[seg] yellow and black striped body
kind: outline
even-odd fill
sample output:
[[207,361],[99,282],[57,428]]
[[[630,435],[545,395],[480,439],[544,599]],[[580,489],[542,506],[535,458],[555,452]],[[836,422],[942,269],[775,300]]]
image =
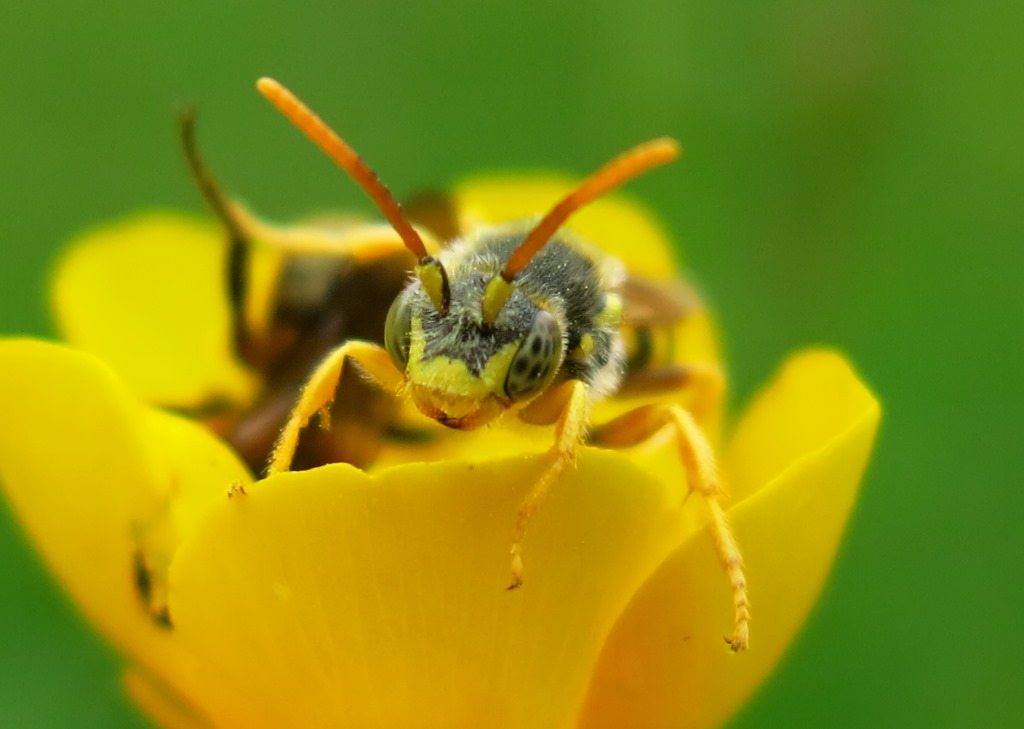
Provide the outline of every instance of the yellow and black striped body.
[[625,350],[626,376],[652,369],[657,369],[672,366],[678,362],[677,345],[678,327],[670,324],[630,324],[624,323],[620,329]]

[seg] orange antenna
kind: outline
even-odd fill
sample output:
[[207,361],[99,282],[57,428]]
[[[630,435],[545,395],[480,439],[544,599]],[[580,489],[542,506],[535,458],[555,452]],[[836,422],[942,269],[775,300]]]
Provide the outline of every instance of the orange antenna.
[[510,256],[503,270],[487,283],[482,301],[482,321],[486,324],[494,324],[505,304],[512,295],[514,278],[546,244],[567,218],[580,208],[618,186],[653,168],[678,158],[681,151],[678,142],[670,138],[658,138],[637,146],[615,157],[587,178],[574,190],[556,205],[531,231]]
[[443,313],[447,310],[450,299],[450,291],[446,272],[438,261],[428,254],[422,239],[402,211],[400,206],[372,169],[364,162],[360,156],[321,119],[289,90],[274,79],[264,77],[257,80],[257,88],[275,107],[351,176],[366,192],[401,238],[406,246],[418,259],[416,272],[435,307]]
[[676,140],[664,136],[639,145],[617,156],[588,177],[572,192],[556,205],[547,214],[512,253],[501,275],[506,283],[511,283],[514,278],[544,246],[568,217],[585,205],[615,188],[653,168],[677,159],[682,151]]
[[420,236],[405,216],[399,205],[375,173],[349,145],[289,90],[274,79],[264,77],[257,80],[257,87],[261,94],[352,177],[366,192],[399,235],[409,250],[420,260],[429,256]]

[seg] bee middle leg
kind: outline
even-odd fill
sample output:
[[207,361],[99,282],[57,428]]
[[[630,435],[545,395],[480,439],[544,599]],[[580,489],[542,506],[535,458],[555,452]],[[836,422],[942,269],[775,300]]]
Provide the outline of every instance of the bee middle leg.
[[719,558],[729,580],[733,595],[734,617],[734,634],[726,639],[733,651],[743,650],[748,646],[750,613],[746,579],[743,569],[743,559],[720,502],[723,494],[719,479],[713,447],[691,414],[678,404],[654,403],[628,412],[598,428],[591,434],[591,441],[599,445],[614,447],[626,447],[640,443],[666,427],[673,429],[680,459],[686,472],[689,493],[696,492],[703,500],[708,510],[712,535]]
[[688,392],[690,398],[686,406],[688,411],[697,419],[702,421],[713,416],[719,409],[724,397],[726,386],[724,374],[717,364],[710,362],[686,362],[645,368],[629,373],[617,393],[617,397],[639,396],[669,392]]
[[347,362],[356,362],[371,379],[384,390],[394,393],[399,389],[404,379],[395,368],[386,350],[376,344],[353,340],[344,343],[330,352],[316,367],[308,378],[277,441],[267,468],[268,475],[289,470],[297,447],[300,433],[314,415],[319,412],[323,426],[329,424],[329,407],[334,399],[338,385]]

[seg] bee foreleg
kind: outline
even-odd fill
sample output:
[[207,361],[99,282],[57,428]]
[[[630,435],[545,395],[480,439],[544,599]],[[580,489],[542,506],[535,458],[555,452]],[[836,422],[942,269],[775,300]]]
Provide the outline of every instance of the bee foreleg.
[[538,510],[555,482],[566,466],[574,464],[579,445],[583,441],[589,418],[590,409],[588,384],[580,380],[572,380],[540,397],[565,398],[564,388],[570,390],[555,424],[555,444],[549,452],[550,464],[531,489],[517,510],[515,524],[510,551],[512,579],[507,589],[515,589],[521,585],[523,575],[522,544],[529,521]]
[[402,382],[402,376],[395,368],[387,352],[378,345],[360,341],[348,341],[331,351],[312,372],[302,389],[298,399],[275,445],[267,470],[268,475],[289,469],[298,444],[299,434],[315,413],[326,413],[334,399],[343,370],[348,361],[356,362],[373,382],[389,392],[397,392]]
[[701,496],[709,511],[711,531],[718,555],[732,587],[734,610],[734,634],[726,640],[734,651],[746,649],[748,642],[750,611],[742,557],[720,502],[723,492],[719,480],[713,448],[689,412],[677,405],[657,404],[639,408],[625,414],[596,430],[591,439],[597,444],[621,447],[640,443],[667,425],[674,431],[680,458],[686,472],[688,490]]

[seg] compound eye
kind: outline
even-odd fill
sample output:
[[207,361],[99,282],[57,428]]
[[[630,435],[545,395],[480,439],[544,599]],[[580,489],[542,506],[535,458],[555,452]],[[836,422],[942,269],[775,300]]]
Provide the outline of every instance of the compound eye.
[[540,309],[534,318],[532,326],[512,360],[506,377],[505,393],[514,400],[524,400],[539,394],[552,380],[560,363],[562,352],[562,342],[560,328],[556,318],[549,312]]
[[405,371],[409,356],[412,316],[412,308],[410,304],[410,297],[403,293],[396,298],[391,306],[385,323],[384,338],[385,347],[393,362],[400,371]]

